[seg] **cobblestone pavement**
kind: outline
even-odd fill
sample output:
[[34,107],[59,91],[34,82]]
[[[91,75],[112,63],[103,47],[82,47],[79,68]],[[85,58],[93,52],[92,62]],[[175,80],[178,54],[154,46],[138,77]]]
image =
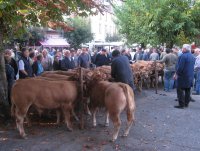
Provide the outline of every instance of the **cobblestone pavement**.
[[[183,109],[175,109],[173,106],[178,104],[173,100],[177,97],[175,91],[167,93],[160,90],[155,94],[154,90],[144,90],[141,94],[137,93],[135,97],[137,108],[135,125],[131,128],[130,135],[126,138],[121,137],[114,143],[109,142],[111,132],[112,128],[112,124],[107,128],[103,126],[104,122],[104,114],[102,109],[98,114],[97,120],[98,124],[96,129],[92,127],[91,117],[87,117],[85,130],[79,130],[76,124],[73,132],[68,132],[64,124],[59,126],[50,123],[36,122],[40,119],[37,119],[31,127],[25,126],[25,130],[28,135],[28,140],[19,139],[19,134],[16,130],[14,124],[0,128],[0,151],[85,151],[89,150],[94,151],[98,150],[107,151],[117,150],[128,151],[200,151],[200,96],[193,96],[196,102],[190,102],[189,108]],[[122,122],[123,124],[120,131],[120,136],[124,129],[126,118],[125,113],[122,113]]]

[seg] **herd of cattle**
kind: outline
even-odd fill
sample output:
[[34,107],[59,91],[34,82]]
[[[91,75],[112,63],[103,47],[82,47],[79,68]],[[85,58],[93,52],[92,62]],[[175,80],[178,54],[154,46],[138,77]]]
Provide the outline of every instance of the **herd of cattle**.
[[[129,85],[123,83],[109,82],[110,77],[110,71],[111,71],[109,66],[104,66],[91,70],[83,69],[83,80],[80,81],[80,73],[78,69],[73,70],[69,71],[54,71],[44,72],[41,76],[33,78],[17,80],[12,89],[12,94],[11,98],[12,102],[11,114],[15,117],[17,129],[19,130],[20,135],[24,138],[26,138],[26,134],[24,130],[23,124],[25,119],[28,119],[28,112],[30,108],[35,108],[40,115],[45,109],[51,110],[55,110],[57,115],[57,123],[59,123],[61,113],[63,114],[65,123],[66,123],[68,130],[72,131],[73,129],[71,117],[73,117],[78,120],[75,109],[80,106],[80,100],[86,100],[84,106],[86,106],[85,110],[92,113],[93,122],[93,126],[96,126],[96,115],[97,109],[102,107],[106,109],[106,116],[105,125],[108,126],[109,124],[109,117],[113,123],[114,127],[114,131],[112,137],[112,141],[115,141],[117,139],[119,131],[121,124],[120,115],[122,111],[126,110],[127,116],[127,126],[125,131],[124,136],[128,135],[132,124],[134,121],[135,104],[134,95],[132,90]],[[135,75],[139,74],[141,79],[143,71],[148,79],[148,74],[153,74],[149,72],[150,67],[145,67],[140,64],[139,68],[134,65],[132,65]],[[149,71],[147,75],[144,71],[144,69]],[[80,83],[83,82],[83,86],[81,89]],[[79,95],[83,93],[83,96]]]

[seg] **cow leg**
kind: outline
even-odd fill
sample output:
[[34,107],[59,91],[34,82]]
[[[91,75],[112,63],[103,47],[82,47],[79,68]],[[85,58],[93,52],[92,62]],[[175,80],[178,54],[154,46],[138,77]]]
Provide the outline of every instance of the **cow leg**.
[[164,77],[162,73],[161,77],[162,81],[162,85],[164,85]]
[[73,131],[73,130],[70,118],[70,111],[71,111],[70,107],[64,107],[63,111],[65,119],[65,122],[69,131]]
[[61,122],[61,113],[59,109],[57,109],[56,112],[57,119],[56,124],[60,124]]
[[72,109],[72,114],[76,121],[79,121],[79,119],[75,112],[73,108]]
[[16,108],[16,122],[17,128],[19,131],[20,135],[22,138],[26,138],[26,136],[23,125],[24,123],[24,119],[26,116],[26,111],[25,110]]
[[93,123],[93,125],[95,128],[97,124],[96,120],[96,116],[97,108],[96,108],[92,110]]
[[92,115],[88,105],[89,105],[90,101],[89,97],[86,102],[86,111],[87,115],[91,116]]
[[86,111],[89,116],[91,116],[91,114],[90,110],[88,106],[88,103],[86,106]]
[[135,119],[133,112],[127,112],[127,126],[123,136],[126,137],[128,136],[130,129]]
[[110,112],[106,111],[106,115],[105,126],[108,127],[109,125],[109,113]]
[[31,121],[28,115],[25,117],[25,119],[27,123],[28,127],[31,127],[32,125]]
[[110,117],[113,123],[114,127],[114,133],[113,131],[112,141],[115,141],[117,139],[121,124],[120,116],[119,113],[114,113],[109,115],[111,116]]

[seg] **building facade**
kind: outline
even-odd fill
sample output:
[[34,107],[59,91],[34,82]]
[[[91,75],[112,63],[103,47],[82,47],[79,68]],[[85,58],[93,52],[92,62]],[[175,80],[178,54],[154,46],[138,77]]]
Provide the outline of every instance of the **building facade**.
[[[116,26],[114,22],[115,18],[112,5],[107,1],[109,0],[102,0],[102,2],[105,6],[106,4],[107,11],[103,12],[103,14],[99,13],[95,16],[90,16],[89,18],[91,26],[91,30],[94,36],[94,42],[105,42],[105,40],[107,35],[112,35],[117,33],[117,31]],[[115,2],[116,4],[117,0]]]

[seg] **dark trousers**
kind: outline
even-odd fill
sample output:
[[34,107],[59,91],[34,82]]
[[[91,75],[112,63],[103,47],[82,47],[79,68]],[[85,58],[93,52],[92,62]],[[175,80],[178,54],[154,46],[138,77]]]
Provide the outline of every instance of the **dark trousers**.
[[130,83],[126,83],[132,88],[133,92],[135,91],[135,86],[133,82],[133,81],[128,82]]
[[188,106],[191,99],[190,92],[191,88],[177,88],[177,94],[180,107],[181,106]]

